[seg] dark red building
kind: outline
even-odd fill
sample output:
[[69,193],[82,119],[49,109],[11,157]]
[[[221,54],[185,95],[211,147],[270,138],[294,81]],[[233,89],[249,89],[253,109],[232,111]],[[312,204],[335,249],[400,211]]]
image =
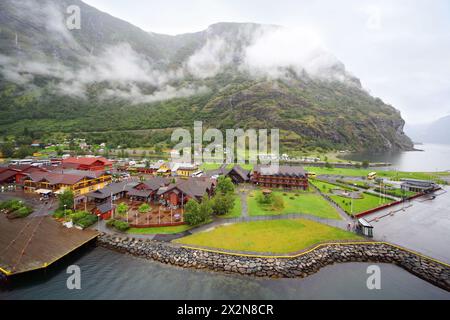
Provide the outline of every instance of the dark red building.
[[255,184],[262,187],[274,188],[291,189],[302,189],[306,190],[308,187],[308,176],[303,167],[297,166],[260,166],[258,165],[254,167],[253,172],[251,177],[251,181]]

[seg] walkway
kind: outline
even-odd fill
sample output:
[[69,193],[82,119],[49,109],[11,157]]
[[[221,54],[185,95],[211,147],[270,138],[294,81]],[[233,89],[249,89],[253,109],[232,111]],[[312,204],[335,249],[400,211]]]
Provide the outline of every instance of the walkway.
[[348,221],[321,218],[307,214],[295,213],[290,214],[275,215],[259,216],[252,216],[233,218],[226,219],[224,218],[216,218],[210,223],[196,227],[184,232],[175,234],[153,234],[149,235],[145,234],[130,234],[119,232],[114,229],[106,227],[106,222],[103,220],[91,227],[92,228],[105,233],[122,237],[127,236],[138,239],[144,239],[167,242],[183,237],[215,228],[222,225],[237,223],[256,221],[271,221],[278,220],[301,219],[305,219],[335,227],[345,230],[347,230],[348,225]]

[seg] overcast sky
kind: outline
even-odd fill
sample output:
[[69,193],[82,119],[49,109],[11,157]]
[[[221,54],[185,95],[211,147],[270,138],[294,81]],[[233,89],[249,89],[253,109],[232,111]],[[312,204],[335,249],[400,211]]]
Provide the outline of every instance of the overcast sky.
[[169,34],[175,34],[199,31],[216,22],[252,22],[274,24],[296,28],[307,28],[318,35],[329,49],[346,65],[347,69],[361,80],[365,88],[375,95],[399,109],[408,123],[420,123],[430,121],[450,114],[450,0],[387,0],[383,1],[339,0],[199,0],[82,0],[87,3],[103,11],[127,21],[147,31]]

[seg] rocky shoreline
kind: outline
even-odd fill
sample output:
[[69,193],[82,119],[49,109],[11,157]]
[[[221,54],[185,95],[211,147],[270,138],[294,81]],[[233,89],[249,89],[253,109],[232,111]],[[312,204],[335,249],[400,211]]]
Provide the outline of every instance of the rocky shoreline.
[[423,258],[416,254],[385,243],[373,242],[330,244],[321,245],[317,248],[294,257],[258,257],[246,256],[186,248],[173,244],[149,240],[135,239],[131,237],[120,237],[112,235],[101,234],[97,241],[100,246],[120,252],[184,268],[204,269],[219,272],[232,273],[260,277],[287,278],[306,277],[317,272],[324,267],[335,263],[356,262],[391,263],[395,264],[415,275],[441,288],[450,292],[450,267],[444,265],[429,259]]

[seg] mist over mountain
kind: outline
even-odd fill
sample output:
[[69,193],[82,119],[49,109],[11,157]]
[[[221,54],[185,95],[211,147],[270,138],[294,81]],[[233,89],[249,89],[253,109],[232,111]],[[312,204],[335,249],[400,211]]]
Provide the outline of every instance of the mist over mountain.
[[[287,148],[315,147],[383,150],[412,148],[411,140],[403,133],[404,120],[396,109],[373,97],[362,88],[359,80],[345,69],[344,64],[331,54],[314,33],[304,30],[291,30],[280,26],[249,23],[217,23],[200,32],[171,36],[147,32],[85,4],[78,0],[61,0],[17,1],[8,0],[0,2],[0,134],[19,134],[25,127],[41,135],[49,135],[59,132],[76,132],[80,135],[95,132],[100,138],[118,141],[128,133],[142,138],[158,136],[160,141],[168,141],[168,128],[193,126],[193,120],[202,120],[209,126],[220,128],[281,128],[281,143]],[[67,9],[71,5],[79,5],[81,14],[81,30],[70,30],[66,27]],[[125,144],[134,143],[128,139]]]
[[440,144],[450,144],[450,115],[449,115],[427,124],[413,125],[407,125],[406,129],[408,133],[415,142],[437,143]]

